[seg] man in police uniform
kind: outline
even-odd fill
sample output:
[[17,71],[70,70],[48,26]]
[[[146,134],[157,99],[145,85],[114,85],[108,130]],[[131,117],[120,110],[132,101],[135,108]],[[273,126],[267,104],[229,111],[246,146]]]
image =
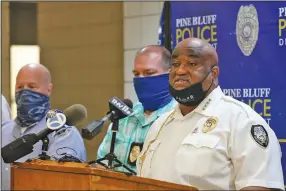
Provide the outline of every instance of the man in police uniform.
[[[6,121],[2,125],[2,147],[3,147],[11,142],[24,135],[32,133],[37,133],[46,128],[46,115],[50,108],[50,103],[49,98],[51,94],[52,90],[51,76],[47,68],[40,64],[29,64],[22,67],[19,72],[16,79],[16,96],[15,96],[17,107],[17,116],[15,120]],[[86,160],[86,151],[83,140],[75,126],[68,126],[63,130],[49,134],[48,136],[49,140],[47,155],[52,156],[52,159],[63,157],[63,153],[69,154],[82,160]],[[10,190],[10,165],[5,163],[2,158],[2,190]],[[21,158],[16,162],[24,162],[28,159],[37,158],[42,152],[42,140],[34,145],[33,152]]]
[[177,45],[172,55],[172,64],[169,81],[171,94],[180,104],[172,111],[165,114],[155,121],[148,134],[144,143],[143,149],[137,161],[138,174],[141,176],[181,184],[190,185],[203,190],[237,190],[244,189],[267,190],[273,188],[284,190],[283,177],[281,163],[281,150],[275,134],[262,117],[245,104],[223,94],[222,90],[218,85],[219,70],[217,53],[211,45],[199,39],[190,38],[184,40]]

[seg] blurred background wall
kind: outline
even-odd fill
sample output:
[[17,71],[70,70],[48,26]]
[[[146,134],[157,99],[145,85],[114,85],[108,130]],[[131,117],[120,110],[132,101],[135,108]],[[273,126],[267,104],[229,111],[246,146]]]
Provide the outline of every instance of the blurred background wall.
[[9,13],[9,3],[7,2],[1,2],[1,36],[2,34],[1,41],[1,89],[2,93],[6,98],[9,103],[10,101],[10,60],[9,56],[10,52],[10,31],[9,26],[10,22]]
[[[163,6],[163,2],[31,2],[27,3],[23,2],[1,2],[2,30],[1,83],[2,89],[2,93],[13,106],[14,100],[13,89],[14,85],[11,64],[10,47],[17,45],[38,45],[40,50],[39,61],[51,71],[54,87],[51,98],[51,102],[52,108],[64,109],[73,104],[79,103],[84,105],[88,111],[88,117],[85,121],[78,125],[79,129],[94,119],[99,119],[107,113],[108,109],[108,101],[112,96],[116,96],[120,98],[130,98],[134,103],[137,99],[133,86],[132,77],[133,59],[137,50],[146,45],[153,44],[157,44],[158,38],[158,31],[160,14]],[[98,147],[104,137],[107,125],[107,123],[104,131],[92,141],[84,141],[88,152],[88,160],[95,159]]]
[[134,56],[139,49],[147,45],[157,44],[158,40],[159,21],[163,5],[163,2],[124,2],[124,93],[125,97],[129,98],[134,101],[137,100],[137,97],[133,87],[133,75],[132,73]]

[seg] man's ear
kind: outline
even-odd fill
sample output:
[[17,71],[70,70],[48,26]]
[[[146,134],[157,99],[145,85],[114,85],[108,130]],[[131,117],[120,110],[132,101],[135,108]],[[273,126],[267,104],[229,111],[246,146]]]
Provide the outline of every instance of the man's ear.
[[212,69],[212,73],[211,71],[212,76],[214,79],[218,78],[219,74],[219,67],[218,66],[214,66]]
[[53,84],[51,82],[48,86],[48,95],[50,96],[52,92],[53,86]]

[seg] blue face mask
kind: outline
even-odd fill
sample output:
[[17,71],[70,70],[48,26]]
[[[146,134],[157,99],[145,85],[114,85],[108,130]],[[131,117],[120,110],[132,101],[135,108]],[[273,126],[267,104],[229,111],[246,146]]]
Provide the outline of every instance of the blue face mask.
[[15,96],[17,107],[17,116],[15,120],[18,125],[22,127],[30,127],[36,125],[40,120],[44,118],[49,109],[50,109],[49,96],[36,92],[26,89],[16,92],[16,96]]
[[135,89],[137,96],[139,100],[142,104],[144,108],[144,110],[154,111],[165,106],[166,105],[170,102],[172,98],[169,92],[169,74],[167,73],[168,74],[156,75],[158,76],[142,77],[137,77],[133,79]]

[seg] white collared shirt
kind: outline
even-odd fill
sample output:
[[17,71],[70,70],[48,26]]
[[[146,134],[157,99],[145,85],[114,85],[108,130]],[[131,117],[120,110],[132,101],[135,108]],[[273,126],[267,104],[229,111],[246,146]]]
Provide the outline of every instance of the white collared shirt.
[[252,186],[257,186],[271,188],[276,188],[284,190],[284,186],[281,159],[282,154],[278,140],[275,134],[263,118],[247,105],[223,94],[219,86],[208,95],[197,108],[185,116],[182,115],[178,107],[159,118],[151,127],[146,138],[142,151],[137,162],[138,175],[144,177],[193,186],[199,189],[216,190],[239,190],[245,187]]

